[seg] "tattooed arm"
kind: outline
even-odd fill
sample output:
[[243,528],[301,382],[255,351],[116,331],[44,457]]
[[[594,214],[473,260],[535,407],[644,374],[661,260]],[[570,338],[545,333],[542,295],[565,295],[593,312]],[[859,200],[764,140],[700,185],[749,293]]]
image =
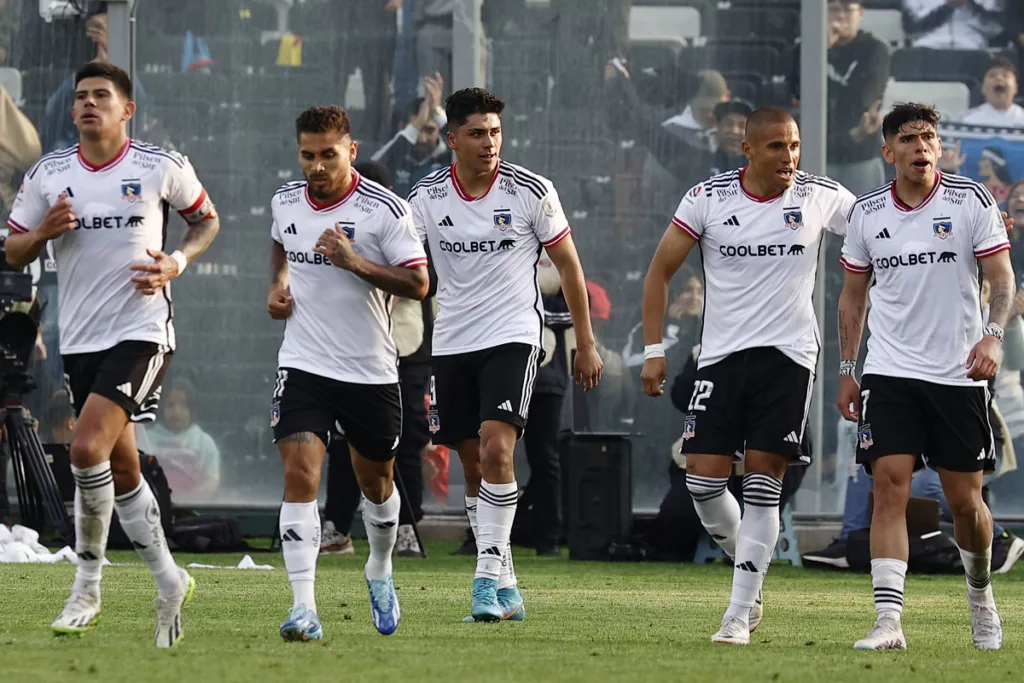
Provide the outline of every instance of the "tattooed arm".
[[992,333],[986,333],[982,338],[970,351],[966,365],[968,378],[975,380],[988,380],[995,376],[1002,359],[1002,331],[1013,312],[1015,287],[1013,273],[1008,249],[1003,249],[979,259],[985,279],[989,282],[991,290],[989,302],[989,325],[994,325],[1000,328]]
[[989,317],[988,322],[1004,327],[1008,324],[1010,317],[1014,312],[1015,282],[1008,250],[1004,250],[985,258],[980,259],[984,277],[989,283],[991,290],[989,301]]
[[868,293],[873,272],[854,272],[847,269],[845,282],[839,301],[838,320],[841,360],[841,382],[838,403],[838,408],[845,419],[855,421],[859,418],[860,408],[860,388],[854,372],[865,320]]
[[872,272],[862,273],[856,273],[847,271],[844,286],[839,299],[838,321],[841,361],[856,361],[860,346],[866,314],[868,292],[872,276]]

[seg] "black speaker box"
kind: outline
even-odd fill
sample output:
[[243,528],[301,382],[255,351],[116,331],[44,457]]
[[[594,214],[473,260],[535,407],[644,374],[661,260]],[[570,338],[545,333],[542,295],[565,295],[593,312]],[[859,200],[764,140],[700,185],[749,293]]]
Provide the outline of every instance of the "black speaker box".
[[566,523],[570,560],[610,560],[610,545],[628,542],[632,518],[631,444],[628,434],[608,433],[574,433],[563,444],[563,472],[566,482]]

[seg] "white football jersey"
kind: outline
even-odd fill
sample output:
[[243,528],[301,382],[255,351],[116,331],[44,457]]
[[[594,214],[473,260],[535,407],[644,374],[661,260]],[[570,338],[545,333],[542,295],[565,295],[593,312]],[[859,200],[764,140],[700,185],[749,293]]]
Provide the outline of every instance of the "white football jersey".
[[501,160],[489,190],[477,198],[468,195],[455,174],[455,164],[426,176],[413,189],[409,197],[418,236],[427,241],[438,281],[437,298],[439,309],[434,325],[432,352],[439,356],[470,352],[516,342],[542,347],[543,310],[538,278],[538,263],[543,247],[553,246],[571,232],[554,187],[550,181],[519,166]]
[[768,198],[751,195],[742,186],[743,168],[714,176],[686,192],[671,222],[699,242],[705,283],[705,305],[698,368],[706,367],[744,349],[773,346],[814,374],[820,346],[818,328],[812,302],[819,248],[824,230],[845,235],[846,215],[855,200],[853,194],[831,179],[797,171],[793,184],[783,194]]
[[941,174],[932,192],[920,206],[911,209],[896,196],[894,182],[859,197],[851,213],[841,263],[850,272],[873,272],[874,282],[869,292],[868,341],[863,373],[914,379],[950,385],[986,385],[968,378],[966,363],[971,349],[983,336],[978,259],[1011,248],[998,206],[985,186],[961,176]]
[[411,214],[407,203],[380,185],[363,177],[353,170],[353,183],[349,191],[332,205],[321,205],[308,194],[306,181],[287,182],[271,199],[273,221],[271,229],[272,238],[283,246],[287,255],[290,292],[294,300],[278,357],[279,367],[293,368],[340,381],[362,384],[390,384],[398,382],[397,351],[391,332],[391,312],[393,297],[356,275],[333,265],[326,257],[313,251],[320,236],[326,229],[341,228],[348,236],[356,253],[375,264],[413,268],[427,265],[426,254],[413,229]]
[[61,354],[89,353],[109,349],[121,342],[131,340],[157,343],[174,349],[175,341],[170,283],[157,295],[146,295],[135,289],[133,265],[153,263],[146,250],[165,251],[168,207],[177,211],[187,220],[196,220],[208,210],[209,200],[188,159],[179,154],[129,139],[116,157],[101,167],[93,166],[81,156],[78,145],[42,156],[26,175],[7,222],[13,231],[26,232],[41,223],[48,210],[64,196],[71,201],[78,227],[52,241],[57,271]]

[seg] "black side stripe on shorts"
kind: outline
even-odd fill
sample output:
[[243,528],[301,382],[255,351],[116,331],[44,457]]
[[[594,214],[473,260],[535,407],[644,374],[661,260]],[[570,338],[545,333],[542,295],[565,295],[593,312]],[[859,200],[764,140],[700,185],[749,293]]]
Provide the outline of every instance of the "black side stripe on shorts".
[[540,349],[532,346],[525,374],[521,395],[521,402],[519,408],[519,415],[525,419],[528,417],[529,406],[538,370]]

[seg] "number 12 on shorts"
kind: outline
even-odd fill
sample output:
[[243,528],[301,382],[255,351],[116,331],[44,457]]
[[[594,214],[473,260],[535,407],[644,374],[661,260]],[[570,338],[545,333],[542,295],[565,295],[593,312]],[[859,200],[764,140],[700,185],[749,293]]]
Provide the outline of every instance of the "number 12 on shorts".
[[696,380],[694,383],[694,391],[688,406],[688,411],[705,411],[706,407],[701,402],[710,397],[713,391],[714,383],[706,380]]

